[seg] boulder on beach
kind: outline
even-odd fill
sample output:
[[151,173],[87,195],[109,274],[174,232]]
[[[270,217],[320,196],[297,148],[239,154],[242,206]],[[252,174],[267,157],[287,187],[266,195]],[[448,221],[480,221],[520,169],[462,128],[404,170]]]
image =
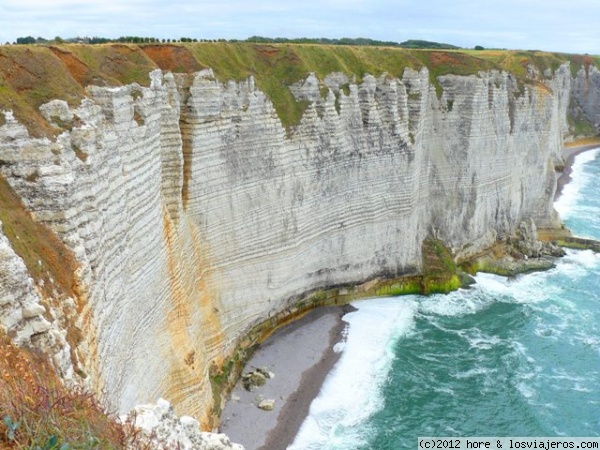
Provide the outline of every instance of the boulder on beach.
[[274,378],[275,374],[272,372],[266,367],[262,367],[260,368],[256,368],[255,372],[257,372],[265,376],[265,378],[270,379]]
[[242,376],[242,384],[247,391],[253,391],[256,387],[264,385],[266,382],[266,376],[258,371],[253,371],[248,373],[247,373]]
[[273,399],[264,399],[258,404],[258,408],[267,411],[272,411],[274,408],[275,404],[275,400]]

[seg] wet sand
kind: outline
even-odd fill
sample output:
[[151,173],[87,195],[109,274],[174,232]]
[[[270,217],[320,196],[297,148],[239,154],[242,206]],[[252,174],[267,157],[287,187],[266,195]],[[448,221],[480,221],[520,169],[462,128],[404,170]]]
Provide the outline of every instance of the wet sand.
[[[341,355],[333,350],[334,345],[343,339],[343,331],[347,325],[342,319],[345,313],[355,309],[348,305],[341,307],[324,307],[316,309],[300,319],[278,330],[261,345],[247,365],[244,373],[257,368],[266,368],[275,374],[274,378],[266,380],[266,384],[257,388],[252,392],[246,391],[239,381],[223,410],[220,431],[227,434],[232,441],[244,445],[247,450],[284,450],[292,443],[301,425],[308,413],[311,402],[318,394],[323,382]],[[256,406],[263,399],[275,399],[275,408],[271,411],[263,411]]]

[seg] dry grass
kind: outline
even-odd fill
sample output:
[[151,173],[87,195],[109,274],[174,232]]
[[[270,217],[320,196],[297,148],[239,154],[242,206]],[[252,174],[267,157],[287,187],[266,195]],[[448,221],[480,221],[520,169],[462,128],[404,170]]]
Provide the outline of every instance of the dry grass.
[[141,47],[142,51],[163,70],[170,71],[176,73],[193,73],[205,68],[196,60],[187,47],[165,44],[157,44],[155,45],[145,45]]
[[377,77],[383,73],[400,78],[405,68],[419,69],[424,66],[429,67],[431,79],[439,95],[442,89],[436,77],[447,74],[468,75],[491,69],[508,70],[522,83],[527,81],[527,66],[532,63],[542,72],[546,69],[555,70],[562,62],[570,61],[573,72],[600,63],[600,57],[529,51],[489,50],[410,50],[398,48],[359,46],[334,46],[310,44],[269,44],[217,42],[211,43],[152,44],[139,46],[131,44],[23,46],[0,46],[0,108],[12,109],[19,120],[26,125],[31,133],[40,136],[51,136],[58,131],[42,120],[37,110],[40,104],[55,98],[62,98],[75,105],[85,94],[82,88],[90,84],[115,86],[135,82],[148,87],[149,81],[148,73],[157,67],[175,72],[188,73],[210,66],[220,81],[241,80],[250,75],[255,75],[257,86],[271,99],[284,126],[289,127],[298,123],[306,107],[305,103],[296,101],[287,86],[305,78],[312,71],[321,78],[332,72],[342,72],[359,81],[367,72]]
[[179,450],[179,445],[159,439],[155,433],[148,435],[135,427],[135,415],[131,413],[124,423],[112,412],[111,408],[92,394],[79,387],[66,387],[43,357],[26,349],[15,346],[5,332],[0,329],[0,450]]
[[4,333],[0,333],[0,448],[15,449],[40,449],[44,450],[144,448],[140,433],[128,423],[122,424],[116,421],[105,406],[93,395],[79,388],[66,388],[42,358],[26,350],[14,346]]
[[90,84],[115,86],[136,82],[147,87],[150,82],[148,73],[158,67],[136,46],[115,44],[111,45],[85,46],[81,45],[53,46],[24,45],[20,46],[0,46],[0,110],[12,110],[19,121],[25,125],[30,133],[36,137],[53,137],[60,131],[47,123],[38,111],[39,106],[54,99],[64,99],[72,106],[77,106],[86,95],[84,88]]
[[76,105],[85,95],[84,90],[68,72],[58,58],[46,48],[34,46],[26,46],[22,48],[15,46],[1,46],[0,51],[0,109],[9,109],[14,111],[15,115],[28,129],[35,136],[52,136],[57,132],[40,115],[38,109],[40,105],[56,98],[64,99],[71,105]]
[[147,87],[150,83],[149,72],[157,68],[153,61],[136,45],[116,44],[109,45],[71,45],[55,47],[63,52],[69,52],[77,61],[77,65],[83,64],[97,78],[92,84],[122,85],[136,82],[141,85]]
[[46,226],[35,221],[18,196],[4,178],[0,175],[0,219],[2,223],[3,231],[15,251],[24,261],[30,273],[35,280],[43,280],[42,288],[47,298],[64,296],[78,297],[76,273],[78,264],[73,254],[56,235],[53,231]]

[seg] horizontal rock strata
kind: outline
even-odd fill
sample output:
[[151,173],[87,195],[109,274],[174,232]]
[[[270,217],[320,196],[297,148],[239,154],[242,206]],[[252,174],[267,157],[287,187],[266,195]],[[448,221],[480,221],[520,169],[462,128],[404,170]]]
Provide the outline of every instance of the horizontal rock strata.
[[[135,84],[117,88],[90,87],[81,106],[72,109],[60,100],[42,106],[43,116],[64,130],[55,141],[31,138],[9,113],[0,129],[0,171],[36,221],[53,230],[79,263],[75,280],[80,315],[73,325],[81,334],[75,349],[55,352],[64,372],[77,368],[91,387],[105,393],[121,413],[164,395],[180,413],[196,415],[207,428],[213,399],[208,371],[222,363],[252,326],[283,310],[303,294],[326,287],[361,283],[376,277],[418,273],[422,265],[421,243],[430,234],[445,242],[459,259],[477,254],[500,238],[512,235],[523,220],[532,220],[538,228],[555,228],[559,221],[552,207],[555,185],[554,167],[565,134],[571,79],[567,64],[541,80],[521,85],[507,72],[492,71],[470,76],[444,76],[437,79],[443,90],[439,98],[427,70],[406,70],[402,78],[364,76],[359,84],[338,73],[319,81],[314,75],[291,88],[296,98],[309,104],[298,126],[285,130],[270,100],[255,87],[254,81],[220,83],[208,69],[189,77],[154,71],[149,89]],[[31,280],[22,274],[24,266],[2,238],[0,260],[3,279],[2,324],[15,330],[19,339],[30,340],[35,326],[50,327],[40,318],[26,326],[24,319],[42,313]]]

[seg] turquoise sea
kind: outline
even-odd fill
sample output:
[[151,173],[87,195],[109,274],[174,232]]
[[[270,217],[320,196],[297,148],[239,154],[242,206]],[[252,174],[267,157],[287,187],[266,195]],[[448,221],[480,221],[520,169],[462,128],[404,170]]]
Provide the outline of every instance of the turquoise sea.
[[[600,436],[600,256],[588,251],[569,251],[567,256],[559,260],[555,269],[510,279],[481,273],[474,287],[447,295],[402,297],[356,302],[357,311],[344,316],[348,324],[344,341],[336,348],[343,353],[311,406],[309,414],[290,449],[389,450],[416,448],[418,436]],[[573,181],[567,185],[555,206],[568,227],[577,235],[600,239],[600,149],[578,155],[573,168]]]

